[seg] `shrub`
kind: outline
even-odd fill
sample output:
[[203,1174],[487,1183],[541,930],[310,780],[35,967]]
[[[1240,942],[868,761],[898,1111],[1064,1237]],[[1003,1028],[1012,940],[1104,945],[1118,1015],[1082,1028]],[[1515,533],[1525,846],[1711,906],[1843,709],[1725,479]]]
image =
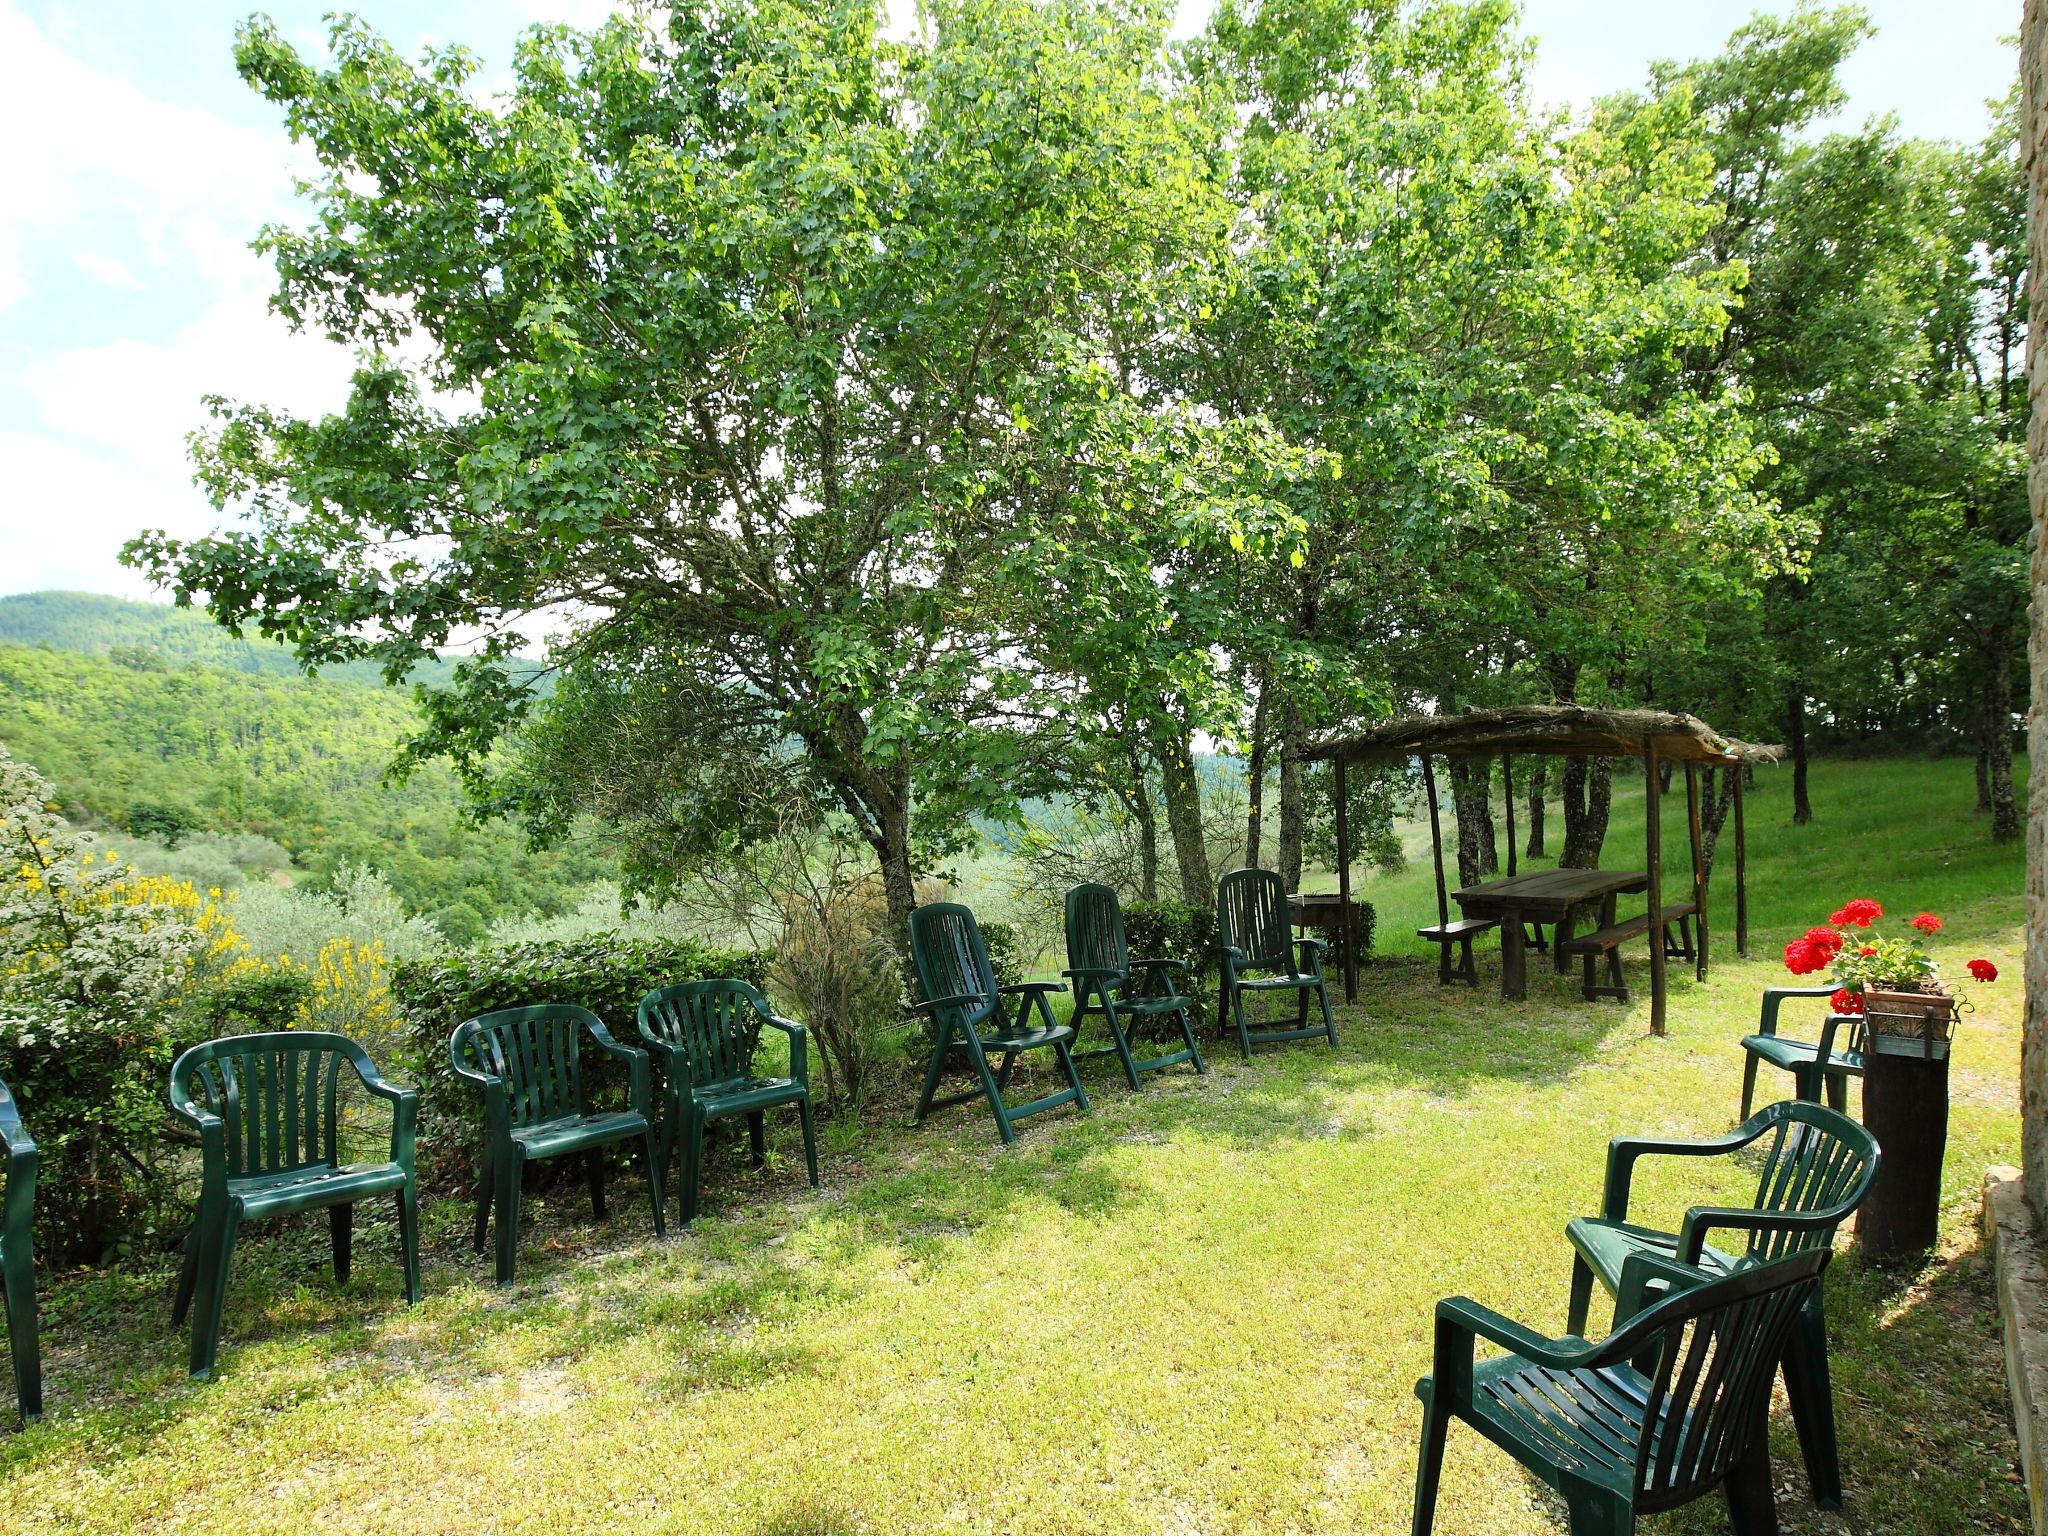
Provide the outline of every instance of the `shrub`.
[[283,1030],[300,1025],[302,1012],[311,1002],[315,988],[312,976],[300,968],[259,965],[239,969],[196,996],[189,1011],[194,1039]]
[[846,884],[811,886],[782,898],[783,933],[773,970],[782,1001],[810,1028],[820,1069],[819,1096],[828,1102],[857,1101],[879,1037],[903,1023],[902,974],[890,937],[887,902],[878,881],[871,878]]
[[[621,1042],[636,1043],[635,1015],[640,998],[658,986],[693,980],[733,976],[761,986],[771,959],[766,951],[718,949],[687,939],[621,941],[605,933],[578,940],[449,953],[399,962],[391,971],[390,985],[405,1043],[400,1071],[420,1090],[420,1153],[428,1175],[444,1182],[470,1177],[483,1118],[481,1096],[454,1075],[448,1056],[448,1039],[456,1024],[491,1010],[552,1002],[577,1005],[595,1012]],[[593,1069],[593,1093],[614,1094],[622,1077],[617,1064],[600,1053],[586,1052],[585,1064]]]

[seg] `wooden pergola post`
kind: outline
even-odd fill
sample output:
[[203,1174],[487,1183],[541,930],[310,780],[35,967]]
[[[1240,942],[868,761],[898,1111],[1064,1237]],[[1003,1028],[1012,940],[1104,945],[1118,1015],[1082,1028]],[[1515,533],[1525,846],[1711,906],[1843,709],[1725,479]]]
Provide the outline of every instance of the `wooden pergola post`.
[[1348,821],[1348,799],[1345,760],[1340,756],[1334,761],[1335,829],[1338,852],[1339,937],[1342,948],[1341,962],[1343,969],[1346,1001],[1351,1004],[1357,1000],[1358,969],[1354,945],[1354,926],[1351,902],[1350,869],[1350,843]]
[[1650,919],[1651,1009],[1650,1032],[1660,1036],[1666,1032],[1667,973],[1660,917],[1662,906],[1661,851],[1661,815],[1658,752],[1654,735],[1644,737],[1643,760],[1645,779],[1645,851],[1647,882],[1647,907]]
[[1746,844],[1744,814],[1744,781],[1747,766],[1739,762],[1729,770],[1734,774],[1733,807],[1735,843],[1735,941],[1738,955],[1746,960],[1749,956],[1748,911],[1746,884]]
[[1507,843],[1507,873],[1510,878],[1517,874],[1517,841],[1515,817],[1515,800],[1512,776],[1512,755],[1504,753],[1501,760],[1504,786],[1506,835]]

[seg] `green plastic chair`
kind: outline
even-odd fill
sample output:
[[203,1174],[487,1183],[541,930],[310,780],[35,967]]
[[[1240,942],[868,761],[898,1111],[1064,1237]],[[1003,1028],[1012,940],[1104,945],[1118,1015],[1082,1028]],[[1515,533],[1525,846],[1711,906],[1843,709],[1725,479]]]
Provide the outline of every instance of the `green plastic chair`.
[[[605,1217],[604,1155],[610,1145],[638,1138],[643,1146],[656,1237],[665,1235],[661,1164],[651,1112],[647,1054],[612,1038],[599,1016],[574,1005],[544,1004],[495,1011],[463,1022],[451,1034],[449,1050],[455,1073],[480,1088],[485,1102],[485,1138],[473,1241],[475,1252],[484,1252],[487,1225],[495,1208],[495,1282],[502,1287],[515,1281],[522,1174],[526,1163],[583,1153],[595,1215]],[[581,1044],[587,1034],[605,1054],[626,1062],[629,1072],[628,1108],[620,1112],[593,1112],[581,1059]]]
[[[1583,1332],[1595,1279],[1619,1298],[1622,1273],[1631,1257],[1645,1254],[1672,1260],[1709,1278],[1742,1273],[1793,1254],[1830,1250],[1839,1224],[1854,1212],[1868,1191],[1879,1162],[1878,1142],[1864,1127],[1834,1111],[1811,1102],[1787,1101],[1768,1106],[1728,1136],[1697,1142],[1620,1137],[1610,1143],[1603,1216],[1571,1220],[1566,1231],[1575,1253],[1566,1331]],[[1643,1156],[1729,1156],[1766,1141],[1754,1199],[1745,1207],[1695,1207],[1687,1211],[1675,1235],[1627,1221],[1633,1167]],[[1784,1364],[1786,1383],[1815,1502],[1823,1508],[1840,1508],[1842,1495],[1822,1296],[1817,1289],[1793,1326]],[[1716,1230],[1744,1234],[1744,1246],[1736,1253],[1713,1247],[1706,1241]],[[1627,1318],[1617,1301],[1617,1326]]]
[[[1412,1536],[1430,1536],[1449,1423],[1459,1418],[1504,1450],[1564,1499],[1573,1536],[1631,1536],[1641,1515],[1674,1508],[1722,1488],[1737,1536],[1774,1536],[1778,1529],[1768,1449],[1767,1422],[1773,1373],[1787,1336],[1817,1291],[1830,1251],[1816,1249],[1711,1282],[1698,1272],[1645,1254],[1631,1255],[1622,1281],[1632,1307],[1630,1321],[1597,1344],[1572,1336],[1551,1340],[1464,1297],[1448,1298],[1436,1306],[1433,1373],[1416,1384],[1424,1408]],[[1474,1357],[1480,1337],[1510,1352],[1481,1362]],[[1660,1289],[1664,1298],[1638,1311],[1639,1299]]]
[[[1788,1038],[1777,1033],[1780,1009],[1784,999],[1831,998],[1834,987],[1770,987],[1763,991],[1758,1031],[1742,1039],[1745,1063],[1740,1115],[1745,1121],[1750,1114],[1759,1065],[1766,1062],[1793,1075],[1795,1097],[1820,1103],[1824,1084],[1827,1102],[1836,1110],[1847,1112],[1847,1079],[1864,1075],[1864,1020],[1861,1016],[1829,1014],[1818,1042]],[[1835,1049],[1837,1039],[1843,1040],[1843,1049]]]
[[0,1081],[0,1151],[5,1154],[6,1182],[4,1197],[0,1197],[0,1295],[4,1295],[17,1408],[24,1424],[39,1419],[43,1411],[37,1304],[32,1245],[33,1210],[39,1151],[24,1127],[10,1089]]
[[[807,1069],[807,1033],[800,1023],[775,1015],[763,995],[741,979],[713,979],[677,984],[651,991],[638,1005],[636,1025],[639,1035],[663,1065],[664,1082],[660,1153],[664,1176],[679,1144],[684,1152],[680,1222],[687,1229],[697,1215],[706,1128],[712,1120],[744,1115],[748,1123],[751,1150],[756,1167],[765,1163],[765,1109],[793,1103],[798,1109],[811,1187],[820,1187]],[[752,1066],[764,1024],[783,1032],[789,1039],[790,1075],[784,1079],[753,1076]]]
[[[1285,886],[1277,872],[1246,868],[1227,873],[1219,880],[1217,897],[1221,958],[1219,1012],[1233,1019],[1244,1059],[1250,1060],[1252,1045],[1324,1036],[1333,1047],[1338,1043],[1320,960],[1325,945],[1320,939],[1292,936]],[[1246,1024],[1244,994],[1292,990],[1298,999],[1297,1018],[1291,1027],[1252,1029]],[[1320,1026],[1309,1025],[1309,995],[1319,999],[1323,1021]],[[1274,973],[1263,977],[1247,977],[1248,970]]]
[[[202,1156],[201,1188],[195,1222],[188,1238],[171,1322],[178,1326],[197,1300],[190,1333],[189,1370],[194,1379],[209,1378],[216,1362],[231,1258],[241,1222],[325,1207],[328,1211],[335,1277],[345,1283],[350,1274],[354,1203],[383,1194],[396,1195],[407,1303],[419,1302],[418,1213],[414,1164],[417,1094],[386,1082],[362,1047],[341,1034],[294,1030],[227,1037],[200,1043],[183,1052],[171,1065],[168,1096],[172,1112],[198,1132]],[[343,1068],[350,1069],[366,1092],[393,1105],[388,1161],[367,1163],[341,1162],[339,1092]]]
[[[1141,1074],[1189,1061],[1198,1073],[1208,1072],[1195,1038],[1191,1014],[1194,1001],[1179,992],[1175,978],[1188,968],[1177,959],[1131,959],[1116,891],[1105,884],[1081,884],[1066,894],[1064,929],[1069,968],[1064,973],[1074,988],[1075,1006],[1069,1021],[1077,1032],[1088,1017],[1102,1016],[1111,1036],[1111,1044],[1073,1053],[1078,1059],[1109,1054],[1117,1055],[1132,1090],[1141,1088]],[[1128,1038],[1127,1020],[1169,1017],[1176,1019],[1184,1042],[1181,1049],[1140,1061],[1135,1057]]]
[[[1067,990],[1061,982],[1029,982],[999,987],[977,922],[968,907],[952,903],[935,903],[914,908],[909,920],[910,954],[924,1001],[916,1006],[932,1020],[933,1044],[926,1079],[911,1122],[920,1125],[931,1110],[986,1098],[1004,1144],[1014,1144],[1016,1120],[1073,1102],[1083,1114],[1092,1112],[1071,1056],[1074,1029],[1053,1019],[1046,996]],[[1016,1060],[1027,1051],[1053,1049],[1069,1081],[1066,1088],[1020,1105],[1008,1105],[1003,1097]],[[953,1051],[965,1051],[978,1077],[977,1087],[942,1098],[934,1097],[947,1061]],[[1017,999],[1011,1019],[1002,1019],[1005,998]],[[990,1069],[988,1053],[1000,1054],[1000,1069]],[[1040,1016],[1038,1025],[1026,1021],[1033,1010]]]

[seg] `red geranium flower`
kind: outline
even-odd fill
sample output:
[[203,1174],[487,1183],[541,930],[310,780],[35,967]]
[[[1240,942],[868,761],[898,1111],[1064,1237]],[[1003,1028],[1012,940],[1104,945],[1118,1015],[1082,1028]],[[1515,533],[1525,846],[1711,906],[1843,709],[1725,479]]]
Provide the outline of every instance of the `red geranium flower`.
[[1805,975],[1827,968],[1832,959],[1832,952],[1802,937],[1785,946],[1784,956],[1786,968],[1794,974]]
[[1993,963],[1983,959],[1974,959],[1969,961],[1966,968],[1975,980],[1986,983],[1995,982],[1998,976],[1998,970]]
[[1832,953],[1840,950],[1844,943],[1844,936],[1832,927],[1817,927],[1807,931],[1803,941]]
[[1865,1011],[1864,1001],[1859,994],[1846,988],[1836,989],[1830,998],[1830,1005],[1833,1012],[1839,1015],[1862,1015]]
[[1924,912],[1910,919],[1910,926],[1925,933],[1932,933],[1943,929],[1945,925],[1942,919],[1932,913]]
[[1853,926],[1867,929],[1873,920],[1882,917],[1883,909],[1877,901],[1868,899],[1855,899],[1848,902],[1830,918],[1838,926]]

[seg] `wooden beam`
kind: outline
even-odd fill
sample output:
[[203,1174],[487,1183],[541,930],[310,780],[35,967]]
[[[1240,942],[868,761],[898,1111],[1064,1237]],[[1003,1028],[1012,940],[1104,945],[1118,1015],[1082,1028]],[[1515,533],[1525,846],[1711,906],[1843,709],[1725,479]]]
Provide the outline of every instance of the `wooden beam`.
[[1655,736],[1644,738],[1643,759],[1645,782],[1645,846],[1648,911],[1652,921],[1650,952],[1651,976],[1651,1033],[1661,1036],[1666,1032],[1667,983],[1666,959],[1657,918],[1662,906],[1661,849],[1661,814],[1658,755]]
[[1350,879],[1351,852],[1348,822],[1348,798],[1345,763],[1339,758],[1335,764],[1334,782],[1335,802],[1335,824],[1338,853],[1339,937],[1346,1001],[1355,1002],[1357,998],[1357,975]]
[[1746,881],[1746,842],[1744,812],[1744,781],[1747,766],[1738,763],[1728,770],[1734,774],[1733,808],[1735,847],[1735,939],[1738,955],[1745,960],[1749,957],[1748,912]]
[[1693,882],[1694,924],[1696,933],[1695,962],[1696,979],[1704,982],[1707,972],[1707,895],[1702,843],[1702,775],[1698,765],[1689,762],[1685,764],[1690,848]]
[[1515,816],[1515,799],[1512,775],[1512,756],[1504,753],[1501,758],[1506,812],[1507,874],[1511,877],[1517,874],[1517,842]]
[[1428,805],[1432,844],[1439,926],[1448,926],[1448,899],[1444,868],[1442,839],[1435,777],[1430,756],[1425,752],[1421,757],[1425,795]]

